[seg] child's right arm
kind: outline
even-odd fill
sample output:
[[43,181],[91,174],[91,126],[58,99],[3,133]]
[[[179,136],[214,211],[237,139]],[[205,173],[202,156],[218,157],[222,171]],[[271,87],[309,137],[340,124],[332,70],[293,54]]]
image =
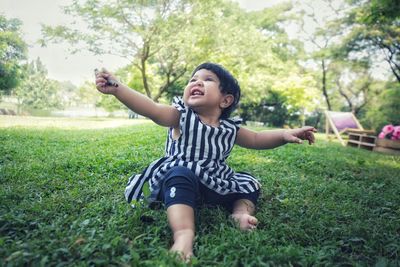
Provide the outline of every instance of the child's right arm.
[[287,143],[302,143],[302,140],[307,140],[311,146],[315,141],[314,133],[317,130],[313,127],[305,126],[301,128],[291,129],[269,130],[258,132],[248,129],[241,127],[238,132],[236,142],[238,145],[246,148],[257,149],[271,149],[283,145]]
[[103,70],[96,75],[96,86],[99,91],[105,94],[109,94],[113,95],[120,101],[130,109],[136,113],[149,118],[159,125],[168,127],[177,128],[179,127],[179,121],[180,115],[179,111],[175,108],[171,106],[158,103],[154,102],[153,100],[142,94],[136,91],[131,89],[125,85],[117,82],[118,86],[117,87],[109,85],[106,85],[107,79],[112,79],[116,81],[115,77],[106,71]]

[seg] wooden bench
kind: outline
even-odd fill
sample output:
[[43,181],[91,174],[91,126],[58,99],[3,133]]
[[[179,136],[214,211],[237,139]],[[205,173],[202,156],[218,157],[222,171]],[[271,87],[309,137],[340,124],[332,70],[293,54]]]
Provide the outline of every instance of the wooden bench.
[[347,146],[361,148],[369,150],[373,150],[375,146],[376,138],[377,137],[371,134],[374,134],[374,131],[370,130],[347,129],[348,137]]

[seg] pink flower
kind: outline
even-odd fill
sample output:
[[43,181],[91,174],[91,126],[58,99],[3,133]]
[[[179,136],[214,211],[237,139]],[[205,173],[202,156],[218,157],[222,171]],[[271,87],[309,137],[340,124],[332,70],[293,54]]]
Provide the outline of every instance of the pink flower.
[[[393,132],[395,127],[394,126],[390,124],[391,125],[388,125],[384,126],[381,132],[378,136],[378,138],[384,139],[386,136]],[[397,127],[399,127],[398,125]]]
[[394,140],[400,140],[400,124],[399,126],[395,126],[393,130],[391,139]]

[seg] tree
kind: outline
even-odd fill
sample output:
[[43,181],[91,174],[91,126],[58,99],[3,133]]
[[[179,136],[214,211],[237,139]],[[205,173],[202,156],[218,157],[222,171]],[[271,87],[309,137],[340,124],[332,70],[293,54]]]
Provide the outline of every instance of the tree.
[[249,76],[253,82],[249,84],[254,88],[259,88],[253,92],[257,95],[243,102],[243,110],[249,111],[248,107],[254,107],[261,104],[261,108],[256,108],[257,112],[265,114],[258,116],[254,114],[246,117],[252,117],[264,122],[268,121],[276,126],[282,126],[291,122],[297,124],[304,124],[305,114],[314,108],[318,96],[318,92],[315,88],[315,81],[313,77],[304,73],[302,67],[297,63],[304,55],[304,51],[302,45],[296,40],[290,40],[285,30],[292,21],[297,19],[291,12],[293,6],[288,3],[284,3],[251,14],[255,24],[264,38],[262,40],[262,45],[256,44],[265,52],[255,53],[258,58],[254,60],[261,66],[254,68],[258,73]]
[[63,26],[53,27],[47,26],[43,28],[44,35],[43,44],[49,41],[59,42],[68,41],[73,47],[72,52],[77,52],[83,47],[98,55],[105,54],[114,54],[130,60],[135,68],[140,71],[142,87],[147,95],[157,102],[165,90],[186,73],[188,59],[184,57],[189,54],[182,51],[192,44],[190,39],[184,42],[184,38],[179,38],[180,33],[185,29],[186,22],[185,1],[162,0],[158,1],[138,1],[122,0],[120,1],[86,1],[82,3],[75,1],[72,5],[65,8],[66,13],[83,19],[87,22],[88,32]]
[[353,8],[344,21],[351,28],[342,45],[343,49],[343,54],[349,58],[356,57],[373,62],[380,58],[380,55],[383,55],[384,59],[388,64],[396,80],[400,83],[400,2],[396,0],[373,0],[369,1],[361,0],[351,0],[350,2],[353,6]]
[[[196,65],[205,61],[218,62],[231,71],[241,84],[243,104],[258,104],[271,90],[277,79],[286,79],[289,73],[302,78],[302,68],[297,64],[295,56],[300,49],[296,43],[290,42],[280,25],[285,19],[285,12],[292,6],[283,6],[265,10],[259,13],[248,13],[241,9],[237,3],[230,1],[211,0],[207,1],[178,0],[136,1],[120,0],[115,2],[93,1],[74,2],[66,11],[88,22],[88,31],[63,27],[44,27],[45,42],[53,41],[58,42],[67,41],[73,46],[74,50],[87,49],[97,54],[110,53],[120,55],[132,61],[124,68],[129,74],[124,76],[125,81],[130,86],[144,93],[156,101],[165,101],[173,95],[180,94],[187,81],[189,73]],[[239,108],[239,113],[244,111]]]
[[47,78],[47,71],[45,67],[38,57],[37,60],[25,65],[24,70],[26,77],[20,84],[13,92],[17,98],[19,105],[19,110],[21,106],[37,109],[47,110],[48,109],[58,108],[62,107],[61,102],[59,95],[59,84],[55,81],[51,80]]
[[20,64],[26,57],[27,45],[23,40],[21,36],[20,30],[21,22],[17,19],[8,19],[0,14],[0,92],[8,93],[14,88],[18,85],[22,78],[22,73],[21,69]]
[[398,82],[387,82],[386,84],[379,86],[385,88],[386,88],[379,96],[374,98],[374,101],[370,101],[366,115],[365,124],[369,127],[377,130],[375,131],[380,131],[384,125],[391,124],[396,125],[400,125],[400,101],[399,103],[400,95],[400,86]]
[[332,81],[336,86],[337,92],[345,101],[345,105],[341,104],[341,109],[343,110],[350,111],[360,118],[360,113],[367,107],[370,102],[374,100],[376,96],[382,92],[383,88],[376,85],[377,83],[370,73],[369,65],[365,62],[357,62],[339,61],[337,60],[332,67]]
[[77,93],[77,97],[79,100],[80,104],[82,104],[86,107],[97,107],[100,100],[102,96],[101,95],[97,90],[93,82],[91,81],[85,81],[83,84],[78,87]]
[[262,122],[267,125],[277,127],[282,127],[286,124],[291,117],[290,113],[289,113],[285,104],[286,102],[286,98],[281,92],[270,90],[268,94],[261,97],[260,103],[252,102],[246,102],[241,104],[240,107],[242,111],[241,117],[244,123],[250,120]]
[[304,74],[300,76],[294,75],[293,74],[285,79],[281,79],[274,84],[273,89],[282,93],[282,95],[286,98],[285,105],[288,111],[291,115],[297,114],[299,118],[303,127],[305,124],[305,115],[310,112],[314,110],[319,102],[319,95],[316,83],[312,76]]
[[338,1],[334,2],[327,0],[321,0],[316,3],[313,1],[303,1],[299,4],[298,2],[299,10],[294,10],[301,14],[300,23],[300,31],[303,34],[298,38],[302,38],[305,44],[311,48],[308,58],[318,66],[317,79],[328,110],[333,110],[331,92],[334,91],[334,85],[329,82],[332,75],[330,73],[332,65],[335,61],[335,46],[340,40],[345,30],[346,30],[342,22],[337,20],[342,16],[344,10],[348,8],[344,1]]
[[69,81],[60,81],[62,82],[57,81],[58,85],[56,86],[59,87],[59,97],[63,107],[67,107],[76,106],[78,105],[79,100],[77,96],[77,91],[78,89],[76,85]]
[[[128,83],[141,86],[134,88],[143,92],[154,100],[159,101],[166,92],[175,88],[175,83],[186,84],[188,72],[203,61],[214,61],[222,64],[232,71],[244,87],[244,96],[249,99],[256,99],[264,92],[266,87],[259,86],[268,78],[271,85],[273,73],[283,70],[280,57],[273,49],[272,40],[268,40],[260,31],[247,13],[242,10],[237,3],[216,0],[206,1],[173,0],[145,1],[134,1],[122,0],[117,2],[87,1],[80,4],[76,2],[65,10],[70,14],[84,19],[88,24],[88,32],[63,26],[44,28],[45,42],[53,41],[58,42],[67,41],[74,47],[74,51],[79,51],[83,47],[97,54],[110,53],[119,55],[131,61],[130,67],[132,74],[140,75],[140,79],[132,75]],[[261,71],[271,74],[261,75]]]

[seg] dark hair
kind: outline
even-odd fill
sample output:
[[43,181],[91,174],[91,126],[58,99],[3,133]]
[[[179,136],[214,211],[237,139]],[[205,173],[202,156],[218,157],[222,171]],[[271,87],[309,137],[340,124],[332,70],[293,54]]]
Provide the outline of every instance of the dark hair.
[[203,63],[196,67],[191,76],[193,77],[197,71],[202,70],[200,69],[205,69],[214,73],[218,78],[220,82],[220,89],[223,94],[229,94],[233,95],[234,99],[233,103],[228,107],[223,110],[221,116],[222,119],[227,119],[236,108],[238,104],[240,99],[241,93],[240,87],[238,81],[234,78],[232,74],[222,66],[218,64],[214,63],[207,62]]

